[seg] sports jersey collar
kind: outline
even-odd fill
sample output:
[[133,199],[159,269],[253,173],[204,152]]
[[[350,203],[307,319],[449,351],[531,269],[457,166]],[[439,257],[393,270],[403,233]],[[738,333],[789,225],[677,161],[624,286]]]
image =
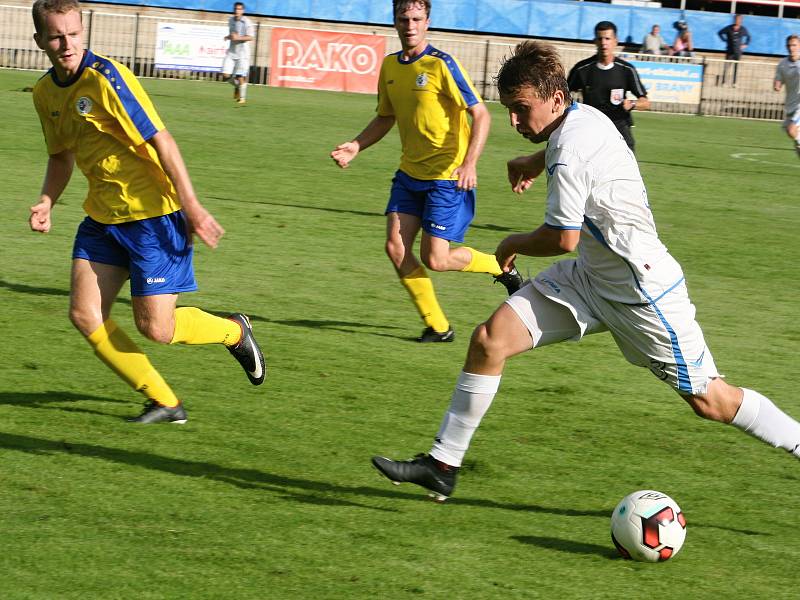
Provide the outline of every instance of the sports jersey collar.
[[81,76],[87,65],[94,61],[95,57],[93,53],[89,50],[84,50],[84,56],[78,71],[70,78],[64,82],[59,81],[56,75],[55,69],[53,66],[49,71],[52,81],[58,86],[64,88],[68,87],[75,83]]
[[579,107],[577,102],[573,101],[570,106],[566,108],[564,112],[565,114],[578,109]]
[[398,52],[397,56],[398,58],[398,62],[402,64],[411,64],[415,62],[425,56],[429,54],[434,49],[429,43],[424,50],[420,54],[409,60],[403,60],[402,55],[403,51]]

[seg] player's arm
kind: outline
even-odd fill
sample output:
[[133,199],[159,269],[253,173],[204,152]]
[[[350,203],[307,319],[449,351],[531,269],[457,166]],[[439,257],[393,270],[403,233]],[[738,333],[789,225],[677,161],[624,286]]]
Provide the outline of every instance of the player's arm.
[[380,141],[391,129],[396,121],[394,115],[386,116],[376,115],[365,128],[356,138],[351,141],[340,144],[330,153],[330,156],[339,167],[346,168],[359,152]]
[[545,150],[541,150],[533,154],[517,157],[507,162],[507,173],[509,182],[514,193],[521,194],[533,185],[534,181],[543,171],[545,167]]
[[224,231],[214,218],[202,205],[196,197],[185,163],[177,144],[171,135],[166,129],[162,129],[147,141],[156,151],[163,169],[172,182],[176,190],[190,233],[197,234],[201,241],[210,247],[215,248]]
[[461,165],[454,170],[453,175],[458,177],[457,188],[463,190],[472,190],[477,184],[477,163],[483,150],[489,132],[491,121],[490,113],[482,101],[466,109],[472,120],[471,130],[466,155]]
[[71,177],[74,166],[74,155],[71,151],[66,150],[49,156],[47,167],[38,202],[31,207],[31,215],[29,221],[32,230],[47,233],[51,227],[51,211],[52,207],[64,191]]
[[779,92],[780,92],[783,86],[783,85],[782,81],[776,78],[773,82],[773,87],[774,91]]
[[562,255],[574,251],[578,244],[580,237],[580,229],[558,229],[543,223],[537,230],[527,233],[513,234],[501,241],[495,252],[499,265],[504,269],[512,265],[517,254],[539,257]]
[[645,96],[639,96],[635,99],[625,99],[623,102],[623,108],[629,112],[633,110],[649,110],[651,106],[650,100]]

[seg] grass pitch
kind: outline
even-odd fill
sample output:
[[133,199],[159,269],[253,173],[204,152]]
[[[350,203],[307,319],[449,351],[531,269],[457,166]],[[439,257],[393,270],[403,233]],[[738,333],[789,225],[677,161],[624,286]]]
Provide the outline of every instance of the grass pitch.
[[[355,135],[372,116],[374,97],[252,87],[248,107],[235,108],[226,85],[183,81],[144,81],[183,152],[201,199],[228,231],[218,250],[197,247],[198,293],[183,295],[181,303],[219,312],[247,311],[268,356],[268,382],[255,389],[222,347],[161,347],[142,339],[133,326],[126,289],[113,316],[145,350],[188,407],[190,422],[184,426],[132,427],[121,419],[137,412],[140,399],[99,362],[67,320],[69,255],[86,185],[77,170],[46,236],[30,233],[26,220],[41,183],[47,157],[29,92],[37,73],[0,71],[0,105],[5,119],[0,174],[3,249],[0,255],[0,416],[1,598],[641,598],[796,597],[798,463],[731,428],[699,420],[677,396],[647,372],[626,364],[607,334],[539,350],[510,361],[495,403],[476,435],[454,497],[443,506],[427,502],[416,487],[393,487],[370,468],[369,456],[378,453],[400,458],[428,450],[463,360],[470,333],[504,298],[488,276],[457,273],[433,274],[440,300],[456,331],[456,343],[423,347],[411,341],[423,327],[383,252],[384,206],[399,151],[396,132],[340,172],[326,156],[334,145]],[[798,160],[776,123],[637,113],[638,156],[662,238],[681,262],[715,361],[731,382],[760,390],[797,418],[800,412],[794,381],[798,323]],[[508,127],[500,106],[492,105],[493,129],[480,166],[479,211],[466,241],[488,252],[509,232],[534,228],[543,219],[543,184],[520,199],[509,192],[503,176],[506,159],[535,150]],[[609,537],[609,516],[618,499],[639,488],[660,489],[677,499],[689,521],[686,545],[674,560],[658,566],[618,560]],[[523,258],[517,264],[532,275],[552,260]]]

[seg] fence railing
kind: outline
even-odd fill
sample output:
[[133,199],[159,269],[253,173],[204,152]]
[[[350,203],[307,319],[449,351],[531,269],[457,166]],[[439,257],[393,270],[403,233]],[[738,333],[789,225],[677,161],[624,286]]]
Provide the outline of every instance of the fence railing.
[[[703,65],[703,77],[699,104],[653,102],[653,111],[767,119],[781,119],[783,115],[783,96],[773,91],[772,84],[776,62],[742,60],[738,62],[704,57],[686,58],[625,54],[626,59],[680,62]],[[129,67],[137,76],[218,80],[220,76],[215,73],[177,71],[158,69],[155,65],[157,23],[176,22],[211,25],[226,25],[226,18],[213,21],[106,12],[87,10],[83,16],[86,43],[95,52],[113,58]],[[497,100],[497,94],[493,81],[504,56],[509,54],[515,41],[493,41],[489,39],[457,38],[430,32],[431,44],[457,57],[487,100]],[[33,43],[30,10],[22,7],[0,5],[0,68],[46,70],[50,66],[45,54]],[[256,21],[256,39],[254,43],[250,82],[256,84],[267,84],[271,57],[271,37],[273,26],[266,21]],[[566,69],[593,53],[592,49],[561,46],[559,50]],[[392,52],[401,49],[394,30],[386,28],[387,51]]]

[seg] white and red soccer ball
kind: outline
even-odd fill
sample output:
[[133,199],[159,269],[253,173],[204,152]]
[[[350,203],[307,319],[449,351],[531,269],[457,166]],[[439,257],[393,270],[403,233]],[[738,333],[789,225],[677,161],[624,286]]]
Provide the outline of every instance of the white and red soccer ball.
[[613,543],[624,558],[647,562],[658,562],[667,560],[677,554],[685,541],[686,531],[686,520],[678,504],[666,494],[653,490],[640,490],[626,496],[617,506],[612,514],[611,525],[611,534]]

